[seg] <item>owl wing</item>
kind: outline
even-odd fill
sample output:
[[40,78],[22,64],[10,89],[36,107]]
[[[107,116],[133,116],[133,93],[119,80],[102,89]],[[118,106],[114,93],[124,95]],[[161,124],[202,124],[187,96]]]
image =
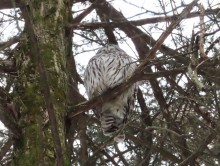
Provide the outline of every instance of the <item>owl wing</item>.
[[101,94],[109,88],[112,88],[121,83],[130,77],[134,71],[136,67],[136,65],[128,55],[122,50],[118,50],[113,52],[99,51],[89,62],[85,71],[84,78],[84,82],[89,99],[90,99]]

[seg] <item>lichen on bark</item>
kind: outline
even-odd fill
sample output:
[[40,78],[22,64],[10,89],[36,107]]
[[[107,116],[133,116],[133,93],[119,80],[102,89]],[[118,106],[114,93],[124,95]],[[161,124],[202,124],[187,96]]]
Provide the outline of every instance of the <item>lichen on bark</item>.
[[14,164],[17,165],[42,165],[64,165],[69,162],[66,154],[65,139],[65,125],[67,86],[66,63],[67,47],[66,49],[67,42],[65,34],[65,25],[67,22],[69,8],[63,0],[54,1],[52,0],[36,0],[32,2],[28,1],[24,2],[26,6],[21,9],[25,22],[25,31],[26,39],[22,46],[19,47],[18,53],[16,61],[19,69],[15,93],[17,93],[17,97],[16,102],[21,114],[19,121],[19,124],[22,128],[22,137],[16,141],[15,146]]

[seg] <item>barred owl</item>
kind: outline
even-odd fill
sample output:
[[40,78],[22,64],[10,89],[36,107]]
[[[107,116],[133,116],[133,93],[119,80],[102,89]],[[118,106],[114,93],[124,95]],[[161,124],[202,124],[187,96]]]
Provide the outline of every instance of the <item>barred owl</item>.
[[[126,53],[116,45],[110,44],[105,47],[99,49],[95,56],[91,58],[86,68],[84,75],[84,82],[87,94],[90,99],[101,94],[107,90],[108,88],[112,88],[121,83],[130,77],[136,68],[136,64],[132,60],[130,56],[126,54]],[[104,135],[111,136],[115,135],[119,130],[120,132],[128,118],[129,113],[134,107],[134,93],[136,86],[134,85],[112,100],[104,102],[103,104],[99,106],[94,110],[101,123],[101,127],[103,131]],[[124,134],[120,134],[114,138],[119,142],[124,140]]]

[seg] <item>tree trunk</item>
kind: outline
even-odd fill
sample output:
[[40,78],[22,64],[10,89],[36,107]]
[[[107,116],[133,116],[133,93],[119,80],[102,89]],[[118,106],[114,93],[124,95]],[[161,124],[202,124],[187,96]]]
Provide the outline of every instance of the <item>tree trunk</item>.
[[65,27],[70,13],[70,5],[64,0],[36,0],[34,1],[28,1],[22,4],[21,10],[25,21],[25,33],[27,34],[24,38],[23,44],[18,47],[16,63],[19,70],[17,82],[15,86],[16,92],[20,97],[17,99],[16,104],[21,113],[19,123],[22,128],[22,138],[16,140],[14,146],[15,150],[14,161],[14,165],[69,165],[69,158],[67,155],[65,144],[65,124],[66,106],[67,86],[66,61],[70,44],[65,31]]

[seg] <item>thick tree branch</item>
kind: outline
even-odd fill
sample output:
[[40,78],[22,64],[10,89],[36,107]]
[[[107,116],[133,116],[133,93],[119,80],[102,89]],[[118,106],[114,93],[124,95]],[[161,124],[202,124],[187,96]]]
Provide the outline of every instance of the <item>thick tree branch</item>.
[[[108,43],[112,44],[116,44],[117,45],[118,43],[113,31],[115,29],[109,26],[105,26],[107,27],[104,27],[104,30],[106,35],[108,39]],[[109,22],[110,24],[110,21],[107,15],[102,12],[99,8],[96,8],[96,11],[99,16],[101,21],[104,22]]]
[[[178,17],[180,17],[180,13],[179,15],[175,15],[163,17],[164,16],[159,17],[155,17],[151,18],[142,19],[130,21],[124,21],[106,22],[98,22],[86,23],[76,24],[74,21],[73,23],[68,25],[70,27],[72,27],[76,29],[84,29],[82,30],[89,29],[95,29],[109,27],[115,28],[119,28],[122,26],[126,26],[128,23],[133,25],[136,26],[142,26],[142,25],[158,23],[163,22],[170,22],[174,20]],[[216,15],[220,9],[220,8],[215,8],[217,9],[209,9],[205,10],[205,15]],[[200,12],[193,12],[183,19],[188,19],[192,18],[197,17],[200,15]]]

